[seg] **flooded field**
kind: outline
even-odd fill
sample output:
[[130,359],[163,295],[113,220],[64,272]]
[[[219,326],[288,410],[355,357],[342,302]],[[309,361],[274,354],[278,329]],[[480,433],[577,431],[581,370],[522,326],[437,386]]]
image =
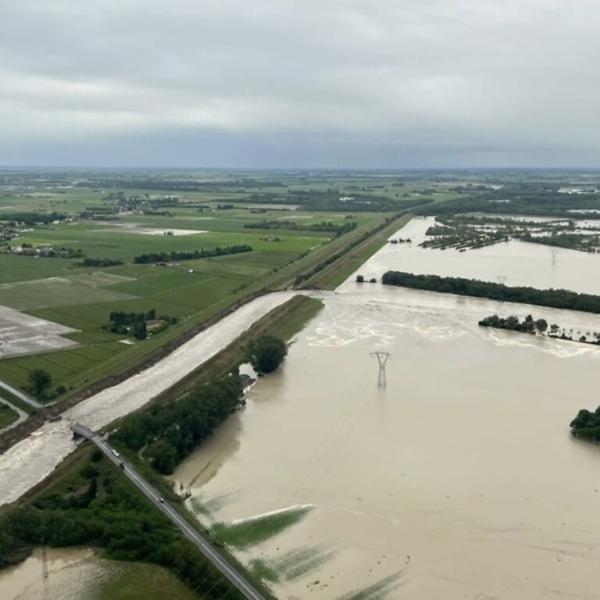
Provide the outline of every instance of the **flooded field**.
[[600,294],[600,279],[596,275],[600,262],[599,257],[593,254],[519,241],[511,241],[461,253],[454,249],[441,250],[420,248],[418,244],[424,240],[426,229],[435,222],[433,217],[414,218],[401,232],[400,237],[412,239],[412,244],[389,244],[372,258],[360,271],[366,278],[379,277],[387,270],[391,269],[421,274],[433,274],[473,278],[512,285],[526,285],[539,288],[563,288],[587,293]]
[[0,571],[0,588],[3,600],[45,600],[55,598],[63,600],[146,600],[150,598],[168,598],[172,600],[197,600],[198,596],[188,589],[166,570],[160,567],[136,563],[123,563],[100,559],[89,549],[63,549],[39,548],[25,561],[17,566]]
[[[222,537],[245,563],[269,581],[279,598],[323,598],[490,599],[597,598],[596,574],[600,559],[600,534],[595,518],[600,501],[600,448],[571,439],[567,425],[581,407],[595,408],[600,349],[593,346],[477,327],[477,320],[492,313],[533,315],[586,331],[600,329],[600,316],[589,315],[365,284],[349,281],[325,299],[325,308],[297,338],[281,371],[259,381],[251,392],[246,410],[230,419],[213,439],[181,465],[173,477],[182,488],[191,490],[190,508]],[[550,249],[526,244],[509,244],[463,253],[417,249],[412,245],[386,246],[360,270],[368,278],[391,268],[495,279],[497,268],[488,266],[496,258],[509,282],[545,287],[599,288],[591,269],[599,258],[560,250],[552,267]],[[391,353],[383,382],[376,361],[370,354],[377,349]],[[425,223],[416,220],[400,234],[416,240]]]

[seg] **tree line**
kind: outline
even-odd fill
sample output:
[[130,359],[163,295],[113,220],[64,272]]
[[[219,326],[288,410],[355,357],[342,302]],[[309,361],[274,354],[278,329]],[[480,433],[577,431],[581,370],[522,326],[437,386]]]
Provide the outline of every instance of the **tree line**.
[[120,427],[110,438],[137,453],[144,447],[143,455],[157,471],[163,474],[169,474],[173,472],[178,463],[191,453],[195,448],[212,434],[216,428],[221,423],[242,404],[242,389],[239,374],[232,374],[210,383],[199,386],[187,396],[175,402],[155,405],[148,410],[126,417]]
[[416,212],[423,215],[447,215],[477,212],[501,214],[516,214],[530,216],[547,216],[573,218],[573,208],[582,211],[578,218],[597,218],[595,211],[600,210],[600,193],[591,193],[583,195],[568,195],[560,192],[561,183],[527,182],[504,184],[500,189],[483,189],[473,190],[469,193],[442,203],[438,203],[420,207]]
[[103,258],[86,258],[77,266],[90,267],[106,267],[122,265],[123,261],[115,259]]
[[521,321],[517,316],[512,315],[506,318],[499,317],[498,315],[492,315],[478,321],[479,326],[486,327],[491,327],[533,334],[538,333],[542,334],[546,332],[548,328],[548,324],[546,320],[542,318],[538,319],[534,319],[530,314]]
[[173,261],[180,261],[198,259],[248,252],[253,250],[252,246],[245,244],[234,245],[223,247],[217,247],[213,249],[203,249],[191,251],[176,251],[157,253],[150,253],[144,254],[134,257],[134,263],[139,264],[159,263]]
[[64,221],[68,219],[69,215],[53,211],[49,213],[25,212],[9,213],[2,214],[1,220],[13,223],[17,223],[21,222],[27,225],[46,224],[56,221]]
[[[143,449],[143,457],[161,474],[171,474],[179,463],[199,446],[227,417],[244,404],[242,385],[238,371],[197,387],[185,397],[173,402],[157,404],[144,411],[127,416],[111,439],[136,453]],[[286,356],[287,350],[285,342],[277,336],[266,335],[255,340],[246,348],[247,358],[259,374],[270,373],[277,369]]]
[[357,225],[355,221],[346,222],[341,224],[330,221],[323,221],[318,223],[306,224],[288,220],[263,220],[263,221],[244,224],[244,228],[253,229],[283,229],[295,231],[323,232],[328,233],[333,233],[338,237],[355,229]]
[[518,286],[511,287],[501,284],[457,277],[443,277],[436,275],[418,275],[410,273],[397,271],[387,271],[382,278],[383,284],[430,291],[485,298],[494,300],[535,305],[600,314],[600,296],[575,292],[562,289],[546,289],[542,290],[530,287]]

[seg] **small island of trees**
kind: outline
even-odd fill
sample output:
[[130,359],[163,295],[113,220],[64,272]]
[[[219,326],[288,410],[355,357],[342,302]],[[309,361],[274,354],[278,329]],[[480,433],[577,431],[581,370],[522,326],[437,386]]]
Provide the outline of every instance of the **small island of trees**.
[[594,412],[584,409],[580,410],[575,418],[571,421],[570,426],[572,435],[576,437],[596,442],[600,441],[600,405]]
[[252,342],[248,348],[248,358],[253,367],[258,374],[267,374],[276,370],[284,359],[287,354],[287,347],[285,341],[276,336],[270,335],[265,335]]
[[572,328],[568,330],[556,324],[549,325],[545,319],[535,319],[530,315],[521,321],[518,317],[513,315],[506,318],[499,317],[498,315],[491,315],[479,321],[479,325],[483,327],[491,327],[532,334],[546,335],[547,337],[596,345],[600,345],[600,332],[587,332],[583,333],[579,330],[575,332]]
[[542,334],[546,332],[548,328],[548,322],[543,318],[535,320],[530,314],[521,321],[517,316],[510,316],[506,318],[502,318],[497,315],[492,315],[479,321],[479,325],[483,327],[491,327],[533,334],[537,333]]
[[[359,274],[359,275],[356,276],[356,282],[359,283],[363,283],[368,280],[365,280],[364,276]],[[377,281],[377,279],[376,278],[372,278],[367,281],[370,283],[376,283]]]

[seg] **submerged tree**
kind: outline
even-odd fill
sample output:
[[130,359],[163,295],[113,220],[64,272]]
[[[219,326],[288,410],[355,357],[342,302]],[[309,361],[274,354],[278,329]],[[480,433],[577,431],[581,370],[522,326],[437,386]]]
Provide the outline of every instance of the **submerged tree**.
[[540,333],[544,333],[546,332],[548,328],[548,324],[546,320],[542,318],[535,320],[535,326],[536,330]]
[[271,335],[265,335],[251,343],[248,348],[249,360],[256,371],[261,374],[274,372],[284,359],[287,353],[287,347],[285,343],[281,338]]
[[571,432],[574,436],[594,441],[600,441],[600,407],[599,407],[593,412],[586,409],[581,409],[575,418],[570,422]]

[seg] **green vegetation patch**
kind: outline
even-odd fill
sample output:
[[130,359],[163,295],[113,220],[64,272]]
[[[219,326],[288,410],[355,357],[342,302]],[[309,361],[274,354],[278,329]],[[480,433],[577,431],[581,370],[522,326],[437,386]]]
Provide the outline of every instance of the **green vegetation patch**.
[[282,580],[293,580],[304,576],[318,569],[335,556],[336,552],[334,549],[330,549],[318,546],[312,547],[295,549],[286,553],[281,557],[274,559],[256,559],[251,562],[251,568],[256,575],[269,581],[276,582]]
[[343,596],[340,600],[383,600],[386,598],[401,585],[403,573],[401,571],[383,578],[374,584],[359,590],[351,592]]
[[192,511],[197,515],[203,515],[209,517],[214,513],[223,508],[230,500],[233,494],[224,494],[204,501],[201,497],[193,496],[190,500],[190,504]]
[[12,409],[11,407],[3,403],[0,399],[0,430],[10,425],[17,420],[19,416],[17,412]]
[[280,533],[304,519],[312,509],[312,506],[301,506],[286,509],[272,513],[232,523],[217,523],[212,528],[212,532],[219,540],[228,545],[239,548],[245,548],[262,542]]

